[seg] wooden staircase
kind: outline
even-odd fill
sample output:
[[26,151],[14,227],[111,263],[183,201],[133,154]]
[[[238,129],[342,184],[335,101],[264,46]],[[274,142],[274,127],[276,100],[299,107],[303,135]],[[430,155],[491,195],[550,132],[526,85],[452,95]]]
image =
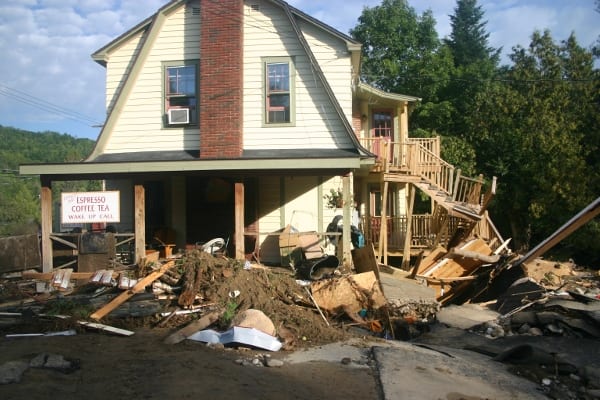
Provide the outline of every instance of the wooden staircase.
[[[406,214],[408,220],[403,254],[410,254],[411,229],[415,189],[421,190],[434,201],[435,206],[433,219],[436,237],[434,247],[445,237],[444,243],[448,246],[459,242],[469,236],[477,224],[484,216],[488,205],[496,192],[496,177],[493,178],[489,190],[482,196],[484,181],[482,174],[476,178],[462,176],[461,171],[439,157],[440,145],[439,137],[424,139],[410,138],[403,143],[383,142],[372,139],[363,139],[364,144],[369,150],[378,155],[376,166],[371,172],[381,174],[382,211],[381,220],[386,221],[387,197],[390,183],[407,183],[409,191],[407,196],[408,202]],[[387,224],[382,222],[380,226],[378,259],[387,262]],[[458,224],[453,224],[453,232],[449,232],[449,222],[452,216],[461,220]],[[408,262],[408,258],[404,258],[403,265]]]

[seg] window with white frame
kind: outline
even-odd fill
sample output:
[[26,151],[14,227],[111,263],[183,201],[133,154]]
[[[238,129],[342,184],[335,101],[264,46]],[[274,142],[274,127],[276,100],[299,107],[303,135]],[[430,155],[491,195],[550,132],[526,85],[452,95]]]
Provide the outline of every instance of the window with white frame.
[[266,124],[294,124],[294,70],[291,58],[264,58],[265,84],[265,97],[264,102],[265,108],[264,115]]
[[174,127],[185,125],[192,125],[197,124],[198,118],[198,109],[197,105],[198,93],[198,65],[197,61],[185,61],[183,62],[172,62],[164,63],[164,98],[165,126]]

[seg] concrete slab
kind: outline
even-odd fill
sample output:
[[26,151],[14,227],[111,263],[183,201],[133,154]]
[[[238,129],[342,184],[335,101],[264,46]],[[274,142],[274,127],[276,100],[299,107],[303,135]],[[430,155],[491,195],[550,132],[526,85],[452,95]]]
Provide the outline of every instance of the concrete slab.
[[360,340],[353,340],[345,342],[338,342],[316,347],[296,351],[281,360],[287,363],[294,364],[318,361],[323,361],[337,363],[342,363],[344,359],[349,359],[353,362],[347,364],[356,367],[360,367],[369,368],[368,361],[370,360],[371,346]]
[[498,400],[507,399],[519,400],[546,399],[542,394],[537,392],[535,384],[509,373],[502,364],[493,361],[488,357],[467,351],[440,347],[425,348],[403,342],[391,342],[386,346],[375,346],[372,351],[379,372],[384,400],[417,399],[494,399]]
[[385,295],[388,300],[395,299],[400,300],[405,299],[409,299],[413,301],[426,300],[431,301],[435,301],[435,292],[432,288],[419,284],[416,280],[403,277],[397,272],[392,275],[384,273],[380,273],[380,279],[383,289]]
[[465,304],[461,305],[451,305],[441,308],[436,315],[437,319],[439,322],[452,327],[463,329],[470,329],[473,327],[489,321],[492,321],[498,318],[500,314],[494,311],[476,304]]

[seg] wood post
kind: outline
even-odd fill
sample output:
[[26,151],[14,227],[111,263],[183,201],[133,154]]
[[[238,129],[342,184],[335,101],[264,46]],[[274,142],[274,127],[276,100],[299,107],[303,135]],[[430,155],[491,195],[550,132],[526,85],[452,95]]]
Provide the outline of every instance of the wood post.
[[351,207],[353,206],[353,202],[351,198],[350,178],[349,174],[342,177],[343,212],[343,228],[342,235],[343,263],[344,267],[351,268],[352,264],[351,248],[350,244],[351,230],[350,226],[351,224]]
[[402,269],[408,270],[410,264],[410,260],[412,239],[412,224],[413,212],[415,196],[416,189],[413,184],[408,183],[408,191],[407,195],[408,199],[407,212],[407,222],[403,254]]
[[143,185],[135,185],[134,190],[134,202],[135,246],[135,259],[136,263],[140,262],[142,258],[145,258],[146,245],[145,234],[145,190]]
[[244,220],[245,218],[244,214],[245,192],[244,184],[240,182],[236,182],[235,185],[235,217],[234,215],[235,223],[234,241],[235,243],[235,258],[238,260],[244,260],[245,254],[244,232],[245,228]]
[[389,182],[383,181],[383,187],[381,191],[382,200],[381,203],[381,216],[380,229],[379,246],[377,261],[381,263],[383,255],[383,263],[387,265],[387,214],[386,216],[387,204],[388,190]]
[[52,242],[50,237],[52,230],[52,191],[50,182],[42,178],[42,184],[40,198],[41,196],[41,239],[42,271],[45,272],[51,272],[53,269],[53,259]]

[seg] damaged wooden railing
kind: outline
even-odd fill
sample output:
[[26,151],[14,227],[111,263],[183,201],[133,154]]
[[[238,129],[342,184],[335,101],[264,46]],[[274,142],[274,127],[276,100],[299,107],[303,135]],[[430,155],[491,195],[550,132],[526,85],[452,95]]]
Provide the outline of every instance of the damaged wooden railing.
[[452,192],[454,181],[454,167],[450,164],[444,161],[440,156],[440,137],[428,138],[410,138],[405,142],[397,142],[391,141],[384,137],[376,137],[372,138],[360,138],[361,144],[368,150],[378,156],[378,167],[383,171],[400,171],[409,175],[418,176],[426,180],[433,185],[449,194],[453,193]]
[[[434,215],[430,214],[412,215],[411,236],[411,249],[424,249],[432,247],[435,240],[437,231],[434,223]],[[408,220],[406,215],[391,217],[386,217],[387,225],[387,233],[388,249],[395,251],[402,251],[406,235],[407,221]],[[490,218],[486,211],[472,230],[470,237],[480,237],[488,243],[494,249],[505,241],[504,240]],[[361,223],[365,239],[377,247],[380,240],[381,216],[371,216],[370,218],[363,217]],[[448,232],[454,232],[461,221],[461,218],[457,217],[449,217],[448,222]],[[446,235],[441,238],[439,244],[443,246],[447,244],[450,236]]]
[[410,145],[408,165],[413,174],[421,177],[431,184],[435,185],[438,189],[443,191],[448,194],[452,194],[454,179],[454,166],[441,159],[439,155],[434,153],[419,143],[415,143]]

